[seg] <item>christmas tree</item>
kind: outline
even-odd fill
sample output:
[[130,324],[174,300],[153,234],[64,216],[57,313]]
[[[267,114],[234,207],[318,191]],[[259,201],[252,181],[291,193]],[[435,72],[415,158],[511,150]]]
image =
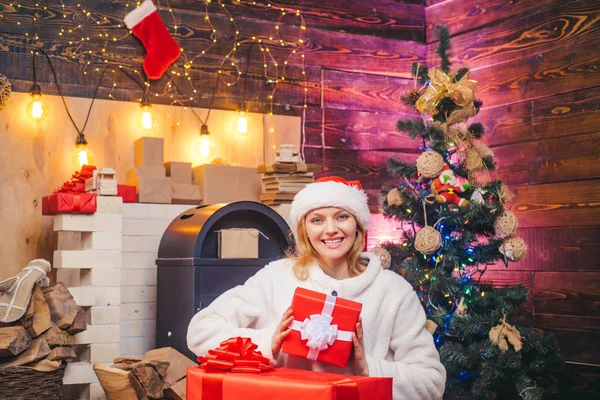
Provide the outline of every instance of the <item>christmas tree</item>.
[[418,110],[421,115],[419,119],[398,121],[397,129],[423,141],[422,153],[414,163],[391,159],[387,168],[402,181],[398,186],[382,188],[385,215],[403,222],[405,228],[399,243],[382,245],[391,254],[391,267],[413,285],[420,298],[428,318],[427,329],[432,333],[442,361],[447,370],[446,399],[534,399],[551,398],[557,395],[549,369],[560,367],[561,363],[553,336],[533,328],[520,307],[527,301],[528,294],[525,286],[495,287],[484,284],[485,269],[501,260],[507,267],[510,261],[521,261],[527,255],[527,244],[515,234],[518,224],[517,218],[506,206],[514,196],[503,182],[495,178],[494,152],[481,141],[484,131],[482,124],[469,122],[479,111],[483,103],[476,96],[477,81],[469,79],[469,68],[452,69],[448,54],[450,49],[449,32],[444,26],[437,30],[441,67],[429,70],[418,64],[413,65],[415,88],[404,96],[403,101]]

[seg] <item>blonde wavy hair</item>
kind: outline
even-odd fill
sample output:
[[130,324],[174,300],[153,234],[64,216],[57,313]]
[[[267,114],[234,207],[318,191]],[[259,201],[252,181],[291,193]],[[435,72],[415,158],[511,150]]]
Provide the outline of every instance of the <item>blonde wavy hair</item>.
[[[286,252],[286,256],[294,262],[293,268],[295,276],[300,280],[304,280],[308,279],[308,274],[307,267],[314,262],[319,262],[319,257],[318,253],[310,242],[306,228],[306,215],[303,215],[297,225],[296,243],[294,247],[290,247]],[[352,247],[346,255],[346,259],[348,264],[348,272],[350,277],[356,276],[362,273],[366,268],[360,261],[360,255],[364,248],[365,244],[365,229],[356,218],[352,216],[355,220],[357,225],[357,236]]]

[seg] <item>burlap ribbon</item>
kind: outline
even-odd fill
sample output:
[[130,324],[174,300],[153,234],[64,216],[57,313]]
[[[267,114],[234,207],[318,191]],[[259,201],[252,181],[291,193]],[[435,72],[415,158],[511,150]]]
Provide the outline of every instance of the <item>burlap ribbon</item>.
[[422,114],[435,115],[439,113],[437,106],[441,100],[448,97],[452,99],[457,106],[464,107],[471,103],[474,99],[477,81],[468,79],[468,71],[458,82],[454,82],[454,77],[434,68],[429,73],[430,82],[426,90],[419,98],[416,103],[416,107]]

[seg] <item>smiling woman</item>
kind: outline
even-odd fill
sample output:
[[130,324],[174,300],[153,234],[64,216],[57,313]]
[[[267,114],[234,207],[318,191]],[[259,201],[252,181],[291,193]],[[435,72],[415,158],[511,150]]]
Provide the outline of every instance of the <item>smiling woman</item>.
[[312,247],[318,255],[321,266],[327,274],[337,279],[344,279],[350,277],[350,270],[346,256],[352,248],[359,233],[356,219],[349,214],[346,210],[335,207],[326,207],[309,212],[305,218],[304,228]]
[[[393,378],[393,399],[440,399],[443,395],[446,375],[431,335],[425,330],[425,314],[411,285],[396,273],[382,269],[379,259],[376,255],[363,251],[370,216],[366,194],[358,182],[349,182],[337,177],[328,177],[311,184],[298,193],[293,201],[290,213],[291,224],[296,238],[296,246],[285,259],[270,263],[244,284],[226,292],[192,318],[187,335],[188,347],[195,353],[202,356],[223,341],[234,336],[249,337],[273,364],[291,368],[368,376]],[[291,332],[294,311],[291,307],[293,294],[298,287],[348,299],[363,304],[361,316],[352,334],[353,354],[351,362],[344,368],[281,352],[282,343]]]

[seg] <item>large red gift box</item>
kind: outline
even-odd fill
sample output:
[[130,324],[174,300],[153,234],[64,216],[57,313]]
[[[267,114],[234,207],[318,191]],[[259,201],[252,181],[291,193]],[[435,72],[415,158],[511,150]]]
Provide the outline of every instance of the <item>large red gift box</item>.
[[363,377],[283,368],[277,368],[272,371],[257,373],[212,372],[199,367],[192,367],[187,370],[186,400],[193,400],[292,400],[392,400],[392,378]]
[[290,326],[292,330],[283,342],[282,349],[284,353],[295,355],[341,367],[346,367],[353,347],[352,335],[355,331],[362,307],[360,303],[330,295],[298,287],[295,292],[292,302],[293,315],[294,319]]
[[84,214],[95,213],[97,210],[97,203],[96,194],[90,193],[62,192],[58,192],[42,198],[42,215],[52,215],[60,213],[77,213]]

